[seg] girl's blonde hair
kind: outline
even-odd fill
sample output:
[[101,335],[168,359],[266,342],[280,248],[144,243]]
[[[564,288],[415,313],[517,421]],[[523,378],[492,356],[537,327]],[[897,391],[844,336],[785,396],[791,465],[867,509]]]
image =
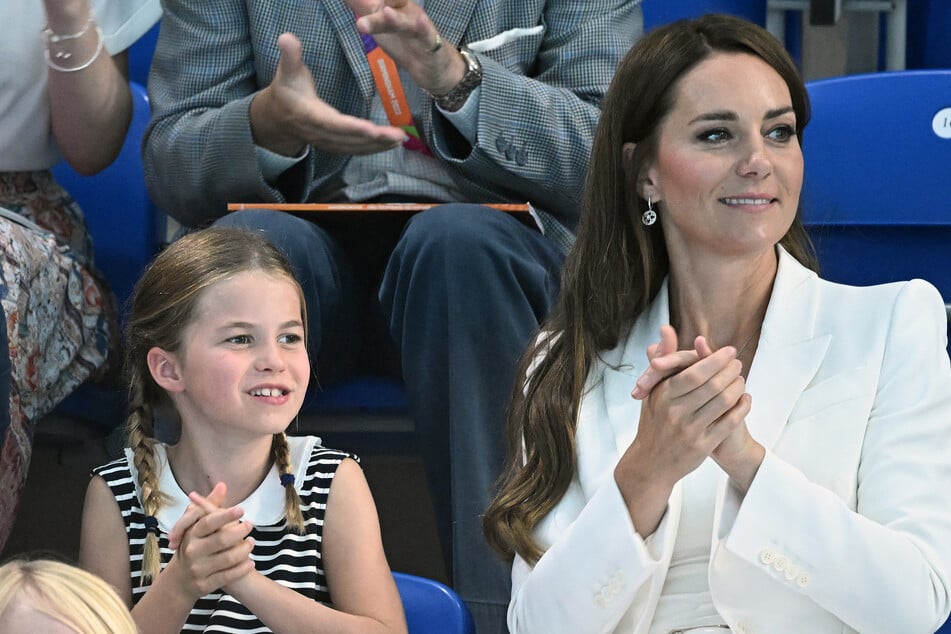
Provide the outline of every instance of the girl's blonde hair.
[[[152,261],[138,282],[133,293],[125,343],[125,365],[129,383],[128,443],[133,453],[147,529],[151,526],[144,544],[141,585],[159,573],[160,559],[155,517],[168,498],[159,488],[155,442],[155,420],[157,412],[177,418],[169,396],[152,378],[147,361],[147,354],[154,346],[173,353],[181,348],[183,332],[194,320],[198,303],[206,290],[217,283],[244,272],[257,271],[285,278],[295,286],[299,297],[306,338],[306,310],[302,291],[285,256],[259,233],[235,228],[211,227],[184,236],[171,244]],[[285,488],[285,518],[291,528],[302,535],[304,526],[299,497],[293,484],[286,484]],[[293,474],[286,434],[277,433],[272,442],[272,457],[282,476]]]
[[26,601],[37,611],[62,622],[81,634],[136,634],[137,629],[128,609],[113,588],[100,578],[84,570],[63,562],[46,559],[14,559],[0,567],[0,623],[4,620],[4,614],[16,601]]

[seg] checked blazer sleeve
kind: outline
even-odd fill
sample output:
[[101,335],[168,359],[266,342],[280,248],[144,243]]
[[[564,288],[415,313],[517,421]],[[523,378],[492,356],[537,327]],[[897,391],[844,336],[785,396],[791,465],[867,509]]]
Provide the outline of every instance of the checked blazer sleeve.
[[224,215],[227,203],[238,200],[282,201],[280,192],[268,185],[259,171],[249,116],[250,101],[260,87],[257,78],[254,46],[250,36],[249,17],[241,0],[168,0],[164,5],[163,21],[149,77],[149,90],[152,118],[143,143],[143,156],[147,186],[153,199],[162,210],[187,226],[198,226]]
[[[510,23],[518,28],[538,24],[544,28],[536,35],[519,37],[496,47],[488,43],[495,33],[471,29],[460,44],[472,45],[483,64],[476,146],[470,147],[448,121],[440,116],[434,107],[431,144],[438,155],[453,164],[473,184],[472,198],[479,200],[478,187],[506,192],[512,200],[528,201],[553,215],[561,224],[573,230],[577,222],[580,198],[591,149],[594,131],[600,114],[600,103],[620,61],[641,32],[641,15],[637,3],[626,0],[607,2],[579,2],[570,0],[542,2],[525,1],[519,17]],[[481,52],[476,42],[486,42],[490,48]]]

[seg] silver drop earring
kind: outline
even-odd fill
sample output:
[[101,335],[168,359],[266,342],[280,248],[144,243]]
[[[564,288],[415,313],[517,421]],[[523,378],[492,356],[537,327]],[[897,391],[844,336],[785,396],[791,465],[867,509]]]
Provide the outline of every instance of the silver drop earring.
[[648,209],[642,213],[642,223],[646,226],[650,226],[654,224],[657,219],[657,215],[652,206],[652,200],[650,196],[648,196]]

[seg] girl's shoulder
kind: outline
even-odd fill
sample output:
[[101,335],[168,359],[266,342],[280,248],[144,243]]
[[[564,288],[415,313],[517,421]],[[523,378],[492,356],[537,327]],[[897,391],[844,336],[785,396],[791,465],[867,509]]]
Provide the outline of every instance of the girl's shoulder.
[[356,453],[324,446],[321,438],[314,436],[288,436],[288,443],[292,459],[297,464],[301,464],[338,463],[345,459],[349,458],[359,463],[360,459]]
[[108,482],[120,478],[131,477],[130,468],[130,462],[128,456],[124,455],[108,462],[95,467],[91,471],[93,475],[98,475]]
[[341,463],[350,458],[359,464],[360,460],[356,454],[341,450],[324,446],[320,438],[311,436],[288,437],[288,441],[292,462],[295,466],[295,479],[297,483],[298,491],[301,495],[324,494],[328,491]]
[[92,469],[92,475],[101,478],[117,503],[124,520],[128,520],[132,512],[139,508],[138,485],[134,468],[128,456],[122,456]]

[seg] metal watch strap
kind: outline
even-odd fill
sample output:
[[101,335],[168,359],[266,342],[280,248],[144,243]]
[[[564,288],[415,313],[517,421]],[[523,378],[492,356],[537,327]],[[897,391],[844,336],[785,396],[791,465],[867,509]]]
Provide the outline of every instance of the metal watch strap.
[[441,109],[451,112],[459,110],[465,103],[472,91],[482,83],[482,70],[481,63],[476,55],[463,46],[460,51],[467,65],[467,70],[462,79],[446,94],[441,96],[431,95]]

